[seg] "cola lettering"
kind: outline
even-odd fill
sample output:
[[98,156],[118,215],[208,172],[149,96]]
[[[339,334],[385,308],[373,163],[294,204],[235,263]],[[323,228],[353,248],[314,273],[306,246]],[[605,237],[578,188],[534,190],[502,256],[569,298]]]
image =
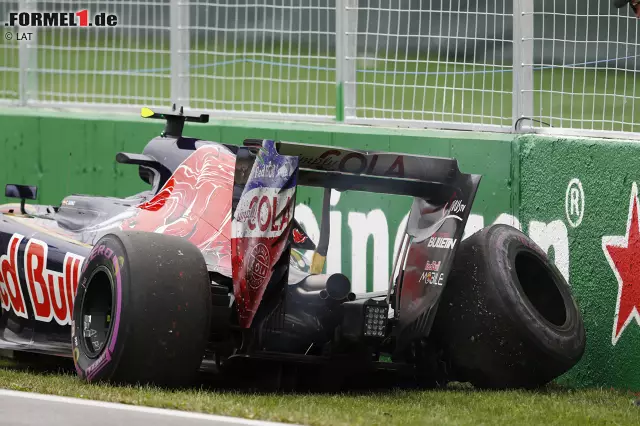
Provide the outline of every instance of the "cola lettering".
[[[404,164],[404,156],[400,155],[396,156],[392,164],[381,169],[375,170],[379,160],[379,154],[367,155],[357,152],[349,152],[341,158],[338,158],[344,153],[340,150],[332,149],[325,152],[318,157],[311,157],[299,156],[300,165],[304,167],[310,167],[322,170],[335,170],[346,173],[363,174],[361,173],[393,177],[405,177]],[[389,154],[383,156],[388,158]]]
[[[402,156],[397,156],[396,159],[389,168],[383,175],[383,176],[387,176],[404,177],[405,174],[404,169],[404,157]],[[376,157],[378,156],[373,156]]]
[[365,156],[359,153],[348,153],[340,162],[338,168],[339,171],[357,174],[361,174],[367,167],[367,160]]
[[[269,202],[270,198],[271,197],[263,196],[260,199],[258,207],[258,222],[260,229],[260,231],[265,232],[269,227],[272,217],[271,206]],[[264,211],[267,215],[262,215]],[[276,200],[274,196],[274,203]]]
[[282,221],[278,227],[277,221],[275,216],[277,215],[278,210],[277,201],[277,197],[273,197],[273,208],[274,216],[271,227],[271,231],[275,232],[280,230],[280,229],[282,225]]
[[253,231],[258,229],[262,232],[279,232],[285,229],[289,225],[292,206],[291,197],[288,197],[284,206],[279,211],[278,197],[265,195],[259,196],[255,195],[251,200],[247,210],[237,212],[236,219],[239,222],[246,222],[249,230]]

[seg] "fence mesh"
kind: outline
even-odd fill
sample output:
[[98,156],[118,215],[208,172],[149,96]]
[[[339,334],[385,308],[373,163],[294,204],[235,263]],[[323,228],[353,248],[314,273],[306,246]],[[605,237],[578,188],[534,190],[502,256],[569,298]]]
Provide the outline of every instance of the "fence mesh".
[[357,72],[357,116],[362,118],[428,121],[451,123],[473,123],[504,126],[511,126],[511,40],[504,40],[504,30],[512,20],[511,1],[501,0],[489,2],[369,0],[360,2],[359,13]]
[[156,105],[167,105],[170,99],[169,10],[169,0],[113,0],[108,2],[102,1],[72,1],[38,2],[37,12],[62,11],[74,12],[86,8],[90,15],[101,12],[118,15],[118,26],[114,28],[56,28],[37,30],[37,66],[36,73],[39,87],[33,99],[47,103],[107,104],[125,106]]
[[258,1],[253,0],[229,1],[192,0],[188,2],[191,14],[190,27],[191,42],[189,80],[191,87],[191,107],[222,111],[234,111],[335,116],[335,29],[335,1],[319,0],[298,1],[290,0]]
[[630,14],[628,6],[619,10],[612,7],[611,2],[555,0],[535,2],[534,16],[536,29],[534,39],[536,57],[532,66],[534,70],[533,90],[536,119],[543,121],[534,125],[590,130],[638,132],[640,128],[634,121],[635,111],[640,111],[640,105],[635,80],[638,67],[638,27],[640,21]]
[[[19,73],[20,69],[18,45],[16,41],[8,40],[4,36],[0,38],[0,99],[4,99],[13,102],[17,102],[20,97],[20,78]],[[18,1],[0,1],[0,16],[2,21],[11,12],[18,8]]]
[[117,28],[3,28],[16,34],[33,30],[35,38],[30,42],[0,39],[0,102],[13,104],[87,108],[111,106],[116,109],[144,106],[165,107],[174,102],[224,115],[336,120],[352,123],[511,131],[517,118],[529,118],[533,127],[570,129],[576,132],[640,132],[634,120],[638,98],[634,84],[638,63],[638,26],[640,22],[625,8],[616,10],[609,1],[529,0],[462,1],[458,0],[50,0],[1,0],[0,22],[7,22],[10,11],[79,11],[115,13],[119,18]]

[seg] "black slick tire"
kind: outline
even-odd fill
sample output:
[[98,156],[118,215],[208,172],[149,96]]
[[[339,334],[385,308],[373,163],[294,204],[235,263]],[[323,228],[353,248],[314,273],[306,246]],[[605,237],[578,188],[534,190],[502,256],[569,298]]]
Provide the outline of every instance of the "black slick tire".
[[580,360],[585,348],[585,332],[582,317],[567,282],[555,266],[532,240],[515,228],[504,225],[493,225],[473,235],[461,243],[439,305],[432,334],[442,347],[455,376],[455,380],[469,382],[482,388],[535,388],[545,384],[567,371]]
[[188,384],[194,379],[202,360],[209,333],[211,304],[209,275],[201,252],[186,240],[176,237],[144,232],[118,232],[101,237],[85,261],[80,278],[74,306],[72,329],[72,343],[74,363],[79,376],[90,383],[103,380],[119,383],[152,383],[165,386],[178,386]]

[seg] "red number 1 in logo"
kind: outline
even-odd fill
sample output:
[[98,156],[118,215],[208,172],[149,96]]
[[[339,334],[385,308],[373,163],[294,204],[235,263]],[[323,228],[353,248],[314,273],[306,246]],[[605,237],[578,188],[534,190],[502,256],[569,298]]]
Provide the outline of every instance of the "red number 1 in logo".
[[80,22],[80,26],[82,27],[84,27],[88,26],[88,10],[85,10],[87,9],[76,12],[75,15],[79,18]]

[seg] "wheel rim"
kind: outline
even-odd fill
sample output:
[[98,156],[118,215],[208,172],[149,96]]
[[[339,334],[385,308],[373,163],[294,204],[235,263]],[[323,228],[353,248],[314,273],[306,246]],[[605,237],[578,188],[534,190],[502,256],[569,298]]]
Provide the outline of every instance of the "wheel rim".
[[548,322],[557,327],[561,327],[567,322],[567,312],[564,299],[555,281],[553,276],[544,262],[536,256],[528,252],[524,251],[516,254],[515,259],[515,268],[519,283],[526,297],[535,310]]
[[81,312],[82,326],[82,344],[86,355],[92,358],[98,357],[102,352],[110,336],[112,329],[113,307],[113,277],[110,270],[104,266],[99,266],[92,274],[88,282],[82,302]]

